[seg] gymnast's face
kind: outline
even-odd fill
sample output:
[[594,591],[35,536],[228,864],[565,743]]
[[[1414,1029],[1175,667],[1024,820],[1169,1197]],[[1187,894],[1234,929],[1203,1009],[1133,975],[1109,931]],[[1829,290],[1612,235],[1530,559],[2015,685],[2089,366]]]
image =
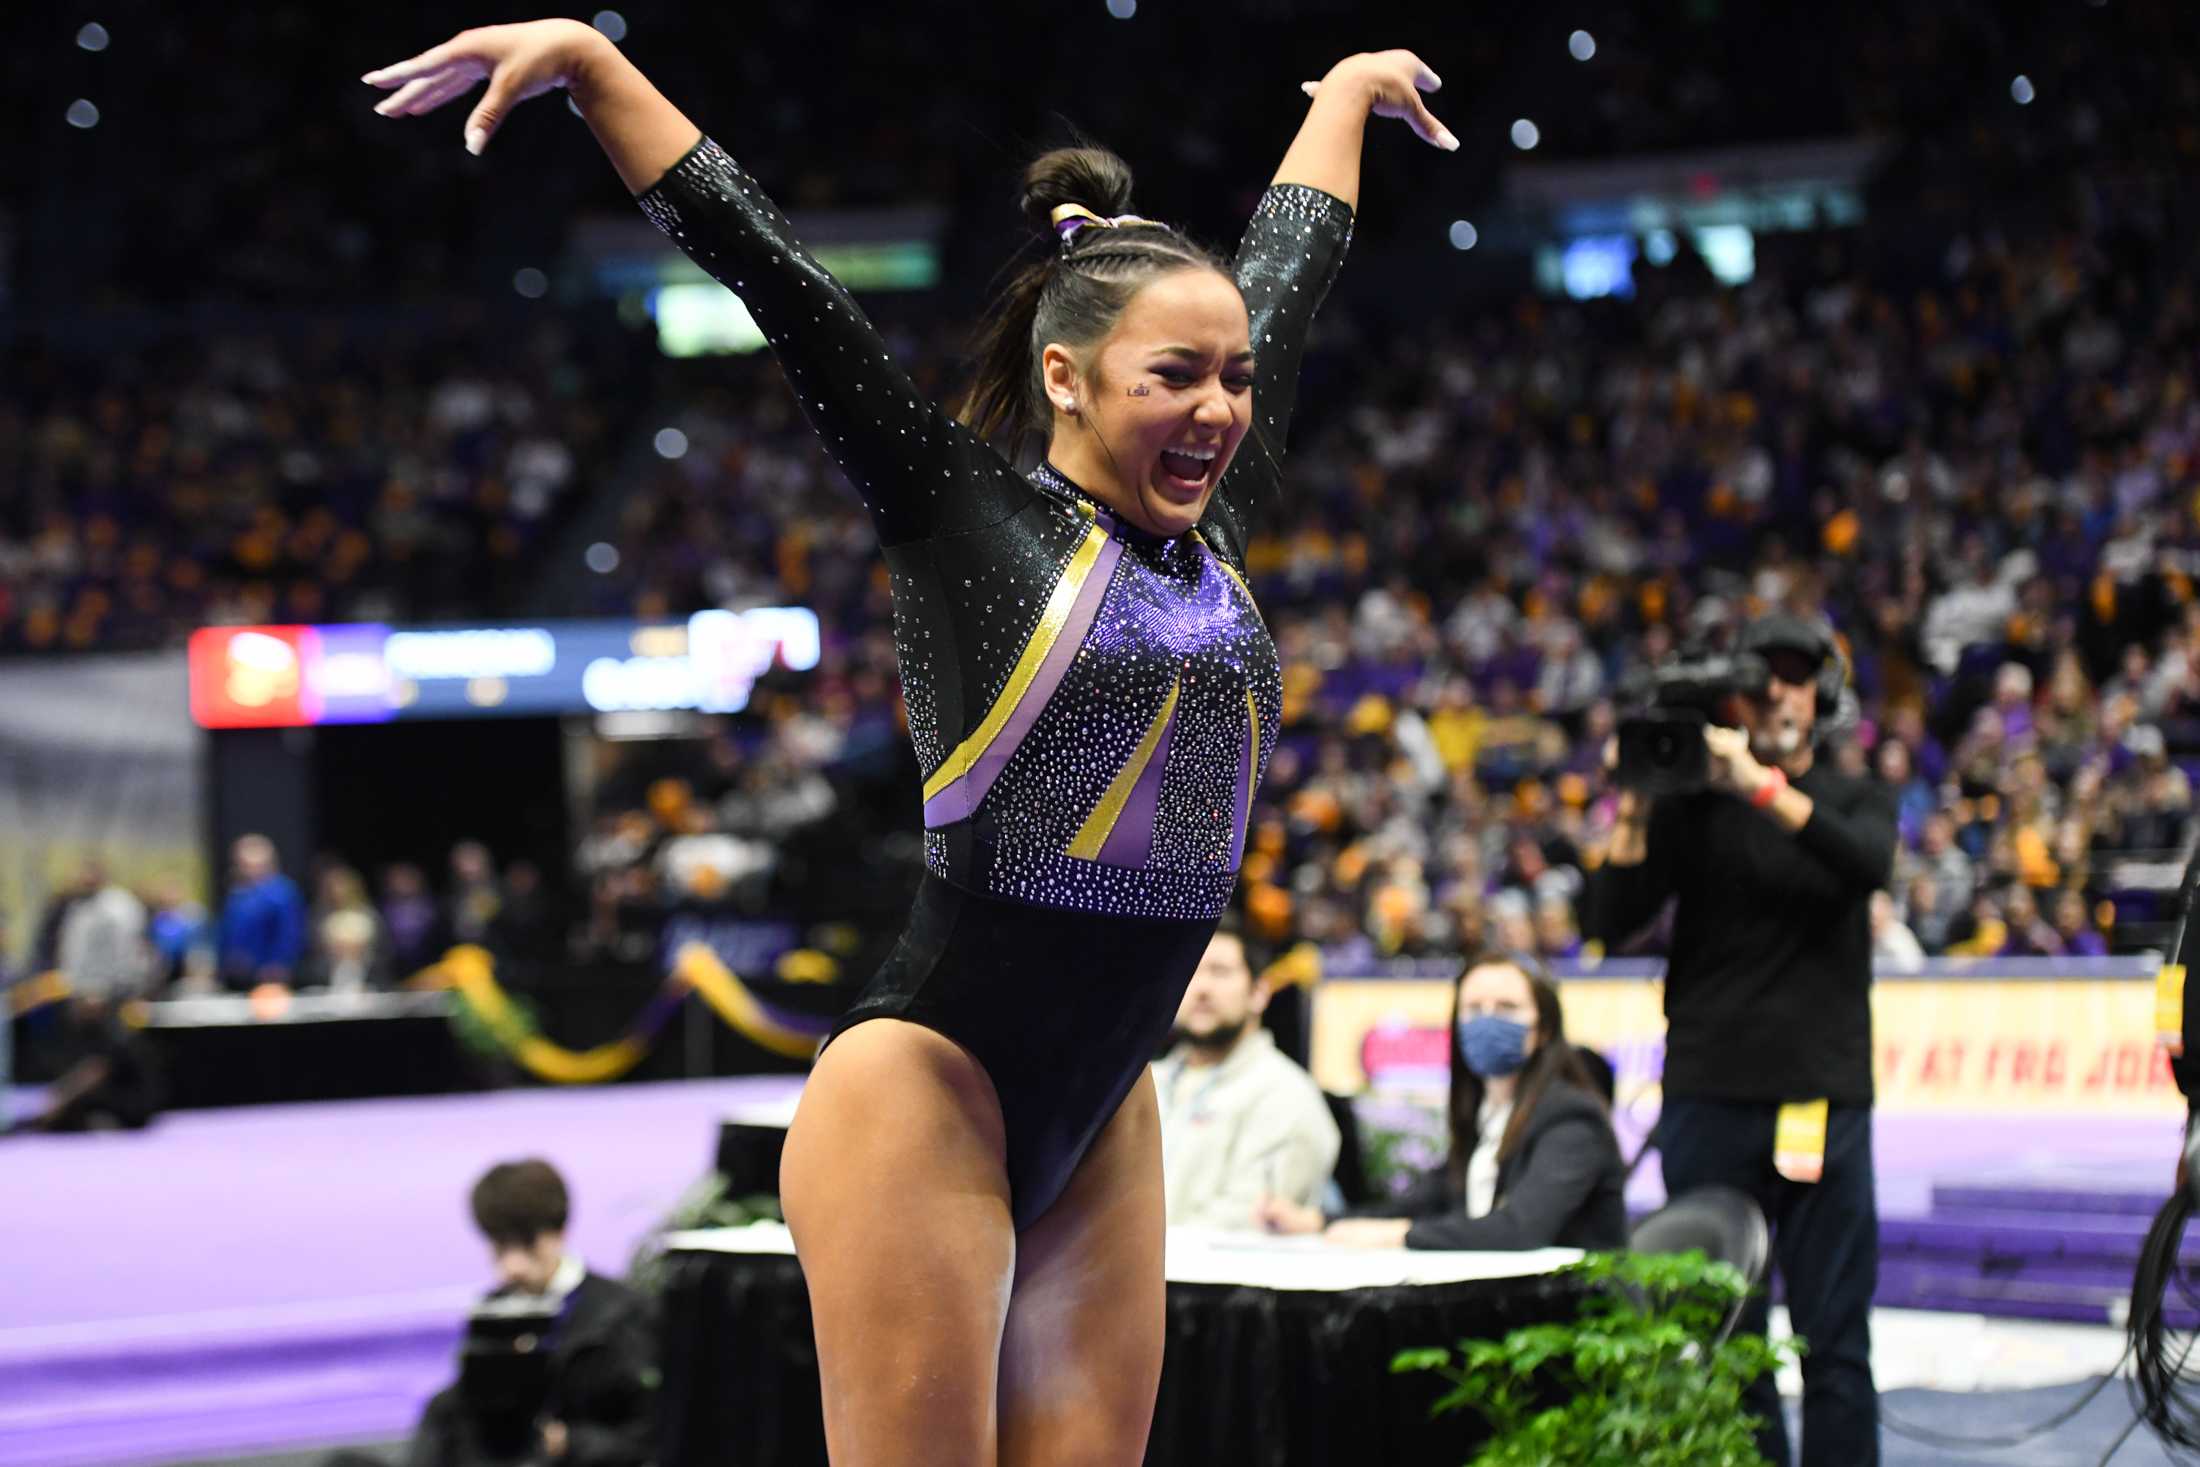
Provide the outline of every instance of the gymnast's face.
[[1041,362],[1056,424],[1048,456],[1059,468],[1128,521],[1154,534],[1172,538],[1196,526],[1252,421],[1253,361],[1247,310],[1235,283],[1213,270],[1186,267],[1154,278],[1127,302],[1113,329],[1097,343],[1080,351],[1050,343]]

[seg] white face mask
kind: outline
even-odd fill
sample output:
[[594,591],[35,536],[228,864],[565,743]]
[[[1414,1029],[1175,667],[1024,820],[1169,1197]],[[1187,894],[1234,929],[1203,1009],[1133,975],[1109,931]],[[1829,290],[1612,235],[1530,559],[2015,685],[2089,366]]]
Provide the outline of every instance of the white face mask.
[[1750,741],[1752,755],[1763,763],[1783,763],[1804,749],[1809,741],[1809,733],[1804,720],[1793,711],[1784,697],[1777,701],[1768,700],[1757,705],[1759,717]]
[[1790,723],[1775,717],[1757,728],[1750,740],[1750,752],[1761,763],[1782,763],[1801,746],[1801,733]]

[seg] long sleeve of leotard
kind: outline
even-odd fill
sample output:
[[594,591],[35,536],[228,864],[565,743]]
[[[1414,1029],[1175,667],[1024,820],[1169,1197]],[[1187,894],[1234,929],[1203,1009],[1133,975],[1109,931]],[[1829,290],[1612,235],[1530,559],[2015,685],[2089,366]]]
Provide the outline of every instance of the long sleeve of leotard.
[[1280,491],[1280,466],[1296,396],[1300,366],[1312,320],[1341,266],[1350,241],[1354,212],[1342,200],[1309,185],[1281,184],[1269,186],[1252,214],[1232,269],[1251,317],[1251,343],[1255,356],[1252,430],[1241,444],[1208,510],[1207,523],[1221,531],[1219,547],[1241,562],[1247,532],[1264,496]]
[[882,543],[890,545],[994,524],[1023,504],[1033,491],[994,450],[918,392],[848,290],[804,248],[763,188],[717,144],[706,137],[637,200],[646,215],[706,271],[739,296],[767,340],[822,444],[852,483],[873,519]]

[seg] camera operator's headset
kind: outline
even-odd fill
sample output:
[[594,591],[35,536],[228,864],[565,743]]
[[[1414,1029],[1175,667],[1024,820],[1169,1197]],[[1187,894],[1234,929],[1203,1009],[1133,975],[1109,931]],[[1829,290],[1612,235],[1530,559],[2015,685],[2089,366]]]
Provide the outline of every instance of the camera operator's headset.
[[1783,649],[1803,652],[1819,659],[1815,685],[1815,716],[1811,741],[1818,746],[1853,732],[1860,719],[1860,705],[1849,685],[1849,666],[1843,647],[1828,622],[1775,611],[1755,618],[1744,626],[1735,644],[1738,655],[1752,660],[1749,670],[1761,688],[1769,673],[1764,654]]

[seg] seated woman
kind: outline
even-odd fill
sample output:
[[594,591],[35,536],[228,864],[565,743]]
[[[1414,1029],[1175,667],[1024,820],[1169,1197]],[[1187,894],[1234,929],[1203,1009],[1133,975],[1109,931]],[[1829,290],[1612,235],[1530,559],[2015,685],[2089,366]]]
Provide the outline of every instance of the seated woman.
[[1628,1227],[1622,1197],[1626,1171],[1605,1105],[1576,1052],[1566,1042],[1557,989],[1530,958],[1486,951],[1470,958],[1455,995],[1449,1110],[1451,1146],[1445,1165],[1425,1176],[1407,1197],[1382,1205],[1383,1216],[1348,1216],[1331,1220],[1317,1209],[1274,1198],[1263,1199],[1259,1215],[1270,1232],[1324,1233],[1329,1241],[1348,1246],[1498,1251],[1557,1246],[1604,1249],[1624,1246]]

